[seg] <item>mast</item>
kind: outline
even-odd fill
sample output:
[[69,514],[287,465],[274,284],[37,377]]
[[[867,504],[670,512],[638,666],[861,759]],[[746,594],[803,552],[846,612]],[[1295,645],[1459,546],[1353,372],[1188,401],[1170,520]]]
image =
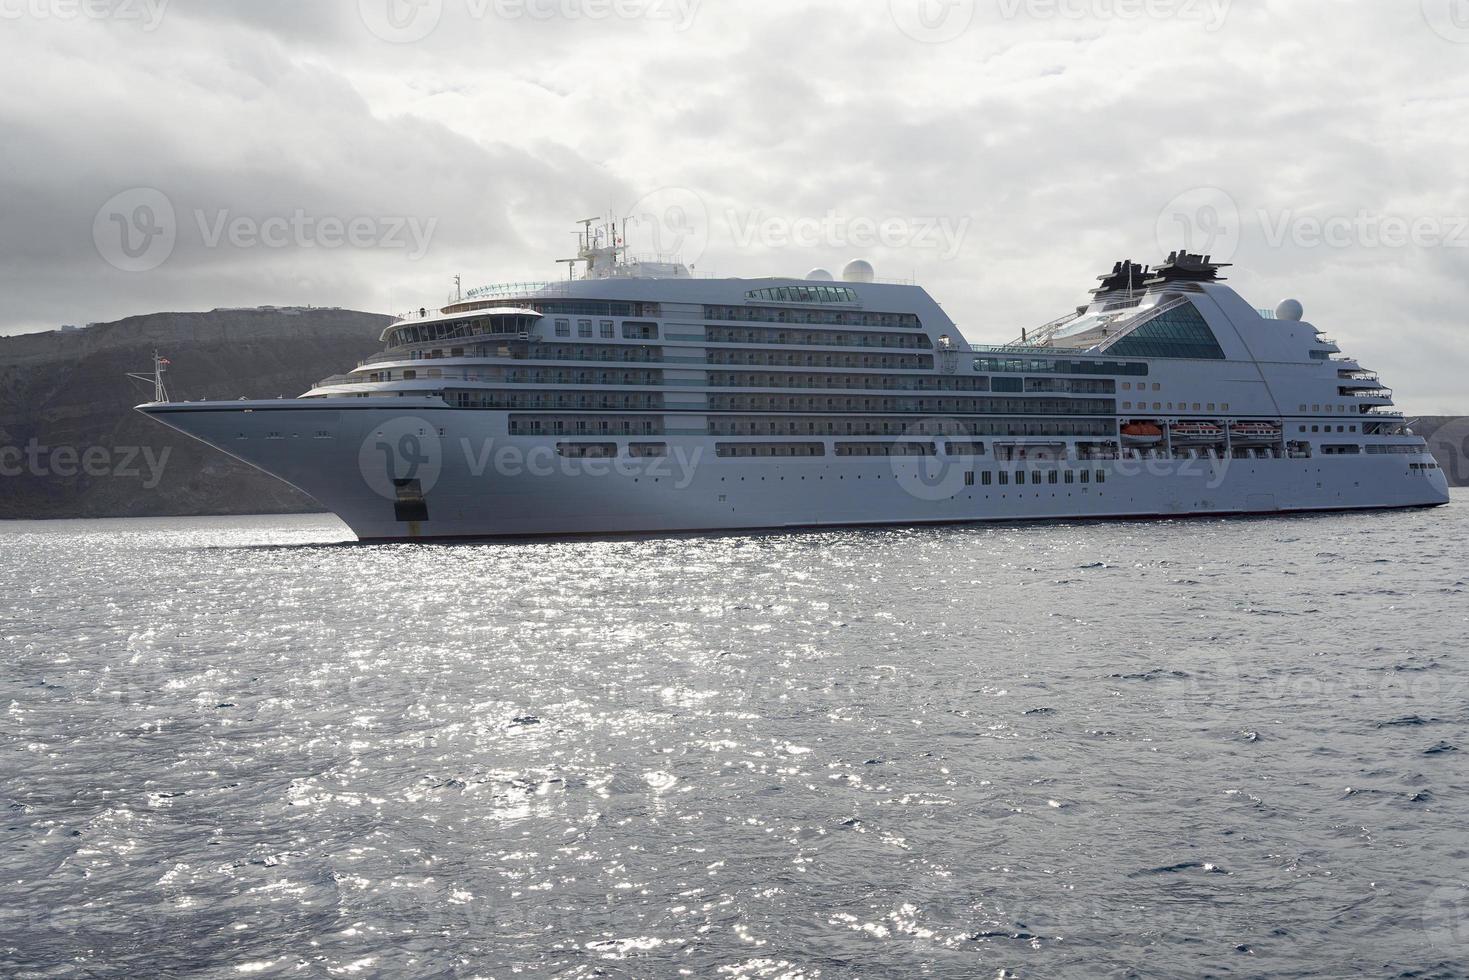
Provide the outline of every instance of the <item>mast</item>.
[[167,358],[161,357],[157,349],[152,352],[153,369],[151,374],[135,373],[127,372],[127,377],[141,381],[153,383],[154,389],[154,403],[162,403],[168,401],[167,393],[163,378],[164,371],[171,363]]

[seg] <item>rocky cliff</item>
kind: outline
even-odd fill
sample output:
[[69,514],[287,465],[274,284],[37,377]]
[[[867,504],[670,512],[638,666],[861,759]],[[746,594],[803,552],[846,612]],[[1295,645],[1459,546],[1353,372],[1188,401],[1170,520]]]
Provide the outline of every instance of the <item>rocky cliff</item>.
[[74,330],[0,338],[0,518],[90,517],[302,512],[322,509],[314,501],[284,484],[134,412],[133,406],[153,399],[152,386],[126,378],[127,372],[150,372],[154,349],[173,362],[166,376],[170,397],[178,400],[295,397],[321,379],[344,371],[381,347],[377,340],[389,317],[334,309],[258,309],[148,315]]

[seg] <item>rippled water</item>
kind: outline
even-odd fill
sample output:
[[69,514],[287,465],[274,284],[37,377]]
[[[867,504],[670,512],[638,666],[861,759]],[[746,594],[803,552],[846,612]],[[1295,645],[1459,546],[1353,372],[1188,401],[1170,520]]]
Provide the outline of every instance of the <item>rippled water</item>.
[[1312,975],[1462,976],[1469,972],[1469,717],[1467,501],[1437,511],[1246,520],[1020,526],[446,546],[355,546],[329,517],[0,524],[4,560],[0,754],[6,837],[0,857],[0,973],[11,975],[750,977]]

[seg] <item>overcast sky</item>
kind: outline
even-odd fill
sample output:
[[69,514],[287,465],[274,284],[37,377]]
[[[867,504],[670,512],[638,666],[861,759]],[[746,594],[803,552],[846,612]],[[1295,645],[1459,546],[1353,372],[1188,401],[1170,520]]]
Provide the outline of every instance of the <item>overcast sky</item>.
[[1296,296],[1311,319],[1393,384],[1409,413],[1469,413],[1464,327],[1469,293],[1469,0],[468,0],[0,0],[1,334],[157,311],[304,303],[391,312],[443,300],[456,273],[466,284],[555,278],[573,248],[572,221],[598,214],[634,215],[633,250],[680,249],[702,274],[789,275],[866,256],[884,277],[917,277],[975,342],[1002,342],[1081,303],[1094,278],[1122,256],[1152,262],[1184,244],[1236,262],[1231,281],[1260,308]]

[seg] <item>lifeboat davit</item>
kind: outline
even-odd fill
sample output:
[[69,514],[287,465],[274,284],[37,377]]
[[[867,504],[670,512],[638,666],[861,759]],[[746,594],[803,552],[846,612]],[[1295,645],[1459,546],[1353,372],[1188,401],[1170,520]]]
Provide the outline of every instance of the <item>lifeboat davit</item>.
[[1123,426],[1121,430],[1122,441],[1127,445],[1136,446],[1151,446],[1161,444],[1163,437],[1163,430],[1153,423],[1134,422]]

